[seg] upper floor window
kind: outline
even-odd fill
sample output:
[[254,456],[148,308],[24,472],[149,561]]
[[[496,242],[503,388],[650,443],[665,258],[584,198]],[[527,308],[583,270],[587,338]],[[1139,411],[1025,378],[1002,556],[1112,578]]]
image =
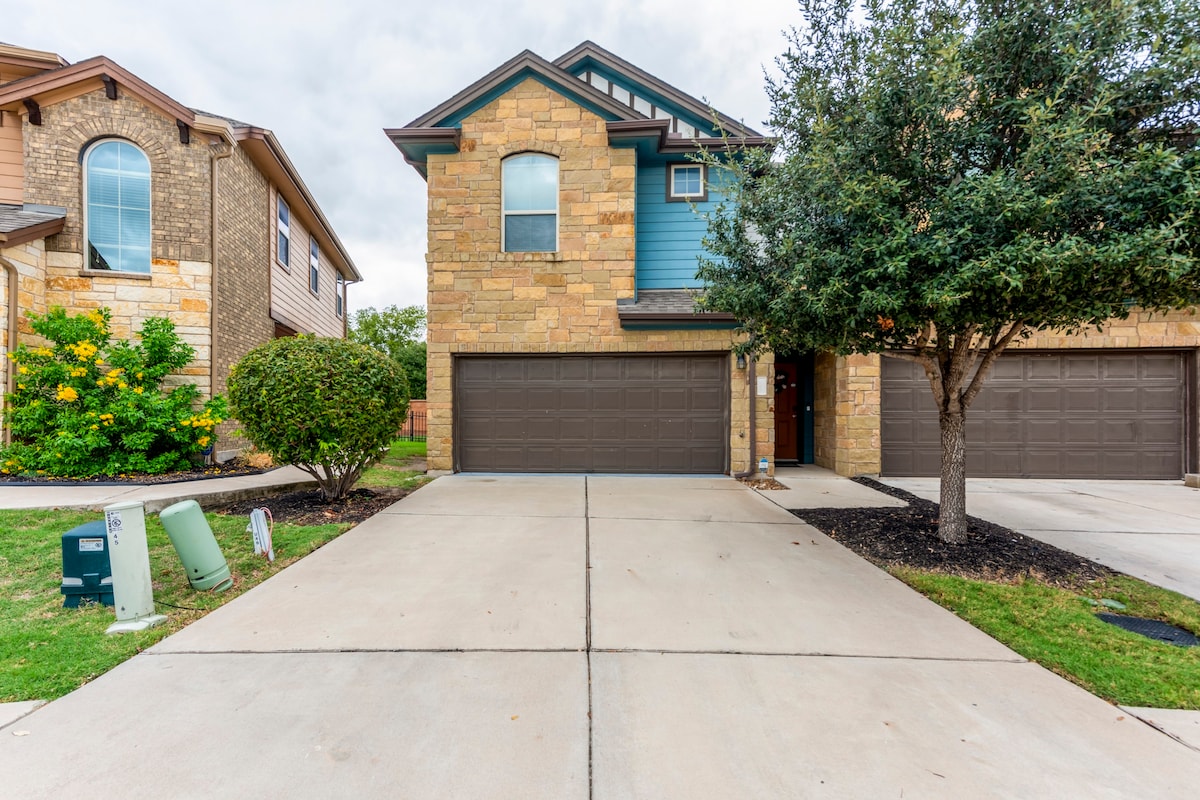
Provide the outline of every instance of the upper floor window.
[[525,153],[505,159],[502,170],[502,234],[503,250],[507,252],[557,251],[558,181],[558,162],[555,157],[541,154]]
[[670,164],[668,168],[667,195],[668,201],[688,200],[693,201],[702,201],[707,199],[707,191],[704,165],[698,164]]
[[277,260],[286,267],[290,265],[290,230],[289,226],[290,220],[290,209],[282,197],[277,197],[278,216],[277,229]]
[[345,280],[339,273],[335,280],[336,297],[335,302],[336,315],[340,318],[344,316],[344,304]]
[[138,147],[126,141],[109,139],[98,142],[89,147],[84,156],[85,206],[85,236],[87,243],[87,269],[106,270],[149,274],[151,265],[150,180],[150,167],[148,158]]
[[310,270],[309,274],[310,286],[310,291],[315,294],[319,294],[319,267],[320,253],[319,246],[315,237],[310,237]]

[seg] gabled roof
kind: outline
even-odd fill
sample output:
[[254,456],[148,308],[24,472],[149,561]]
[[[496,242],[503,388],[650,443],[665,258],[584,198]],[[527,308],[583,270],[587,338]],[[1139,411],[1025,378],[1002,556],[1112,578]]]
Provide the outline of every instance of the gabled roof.
[[[404,126],[384,131],[412,166],[425,176],[428,155],[458,152],[462,120],[526,79],[533,79],[598,115],[607,122],[610,142],[653,147],[660,153],[694,153],[700,146],[718,150],[729,145],[712,122],[714,116],[707,104],[663,82],[589,41],[581,44],[551,63],[527,49],[442,103]],[[760,134],[719,112],[715,117],[726,136],[739,146],[762,146],[768,143]],[[676,116],[687,116],[688,122],[681,127]],[[638,109],[638,104],[654,111],[649,115]],[[617,98],[618,83],[622,94],[629,102]],[[605,78],[591,79],[593,69]],[[607,90],[600,89],[593,82],[606,84]],[[660,112],[670,112],[670,118],[663,118]]]
[[61,232],[65,223],[66,209],[61,207],[28,204],[18,205],[0,204],[0,247],[13,247]]
[[[585,41],[554,61],[554,65],[575,74],[584,69],[598,67],[607,72],[626,77],[643,87],[660,96],[669,103],[682,107],[701,119],[711,119],[714,111],[709,104],[681,91],[590,41]],[[716,117],[724,131],[731,137],[762,137],[760,133],[722,113],[716,111]]]
[[270,130],[186,107],[106,57],[98,56],[77,63],[47,70],[0,86],[0,109],[21,113],[29,109],[28,100],[36,106],[42,102],[52,103],[62,99],[63,92],[87,83],[95,83],[97,87],[111,83],[136,96],[182,126],[225,139],[231,144],[243,148],[259,170],[275,184],[303,223],[312,230],[340,273],[352,281],[362,281],[362,276],[292,163]]

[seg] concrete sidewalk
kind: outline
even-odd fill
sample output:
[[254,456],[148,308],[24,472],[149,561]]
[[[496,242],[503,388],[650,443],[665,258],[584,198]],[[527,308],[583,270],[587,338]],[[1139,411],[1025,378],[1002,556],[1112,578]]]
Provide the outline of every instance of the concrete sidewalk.
[[[1141,579],[1200,600],[1200,492],[1177,481],[1110,481],[1007,479],[967,479],[967,513],[1004,526]],[[885,478],[881,481],[935,502],[940,498],[938,478]]]
[[155,513],[181,500],[194,499],[205,507],[261,496],[315,488],[318,483],[310,476],[295,466],[286,466],[258,474],[208,478],[200,480],[142,485],[86,483],[51,483],[22,485],[0,484],[0,509],[48,509],[101,510],[106,506],[120,502],[139,501],[144,502],[147,513]]
[[[480,798],[981,797],[1180,797],[1200,786],[1200,753],[1016,655],[809,527],[768,499],[729,479],[453,476],[438,479],[265,583],[84,687],[0,730],[0,773],[11,796],[55,798],[97,790],[122,798],[240,796]],[[83,746],[79,732],[86,723],[99,726]]]

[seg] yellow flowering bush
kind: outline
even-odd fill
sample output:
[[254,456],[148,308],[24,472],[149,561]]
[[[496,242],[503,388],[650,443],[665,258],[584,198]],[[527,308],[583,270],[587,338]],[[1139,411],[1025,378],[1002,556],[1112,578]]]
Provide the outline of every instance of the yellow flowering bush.
[[225,399],[218,397],[200,405],[198,388],[192,383],[163,389],[163,378],[189,364],[195,353],[175,332],[173,324],[165,318],[148,318],[133,341],[112,341],[107,308],[72,316],[57,307],[45,315],[30,314],[31,325],[51,346],[20,346],[8,355],[22,378],[15,392],[7,396],[6,423],[12,428],[12,444],[0,449],[0,474],[43,474],[67,477],[165,472],[190,467],[191,458],[213,444],[213,431],[226,415]]

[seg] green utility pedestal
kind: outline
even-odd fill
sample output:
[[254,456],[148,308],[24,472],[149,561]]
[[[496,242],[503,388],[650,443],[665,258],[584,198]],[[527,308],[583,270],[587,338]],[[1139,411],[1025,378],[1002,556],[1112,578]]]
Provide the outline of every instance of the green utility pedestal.
[[160,519],[170,539],[182,562],[193,589],[223,591],[231,587],[233,583],[228,565],[196,500],[187,500],[175,504],[160,512]]

